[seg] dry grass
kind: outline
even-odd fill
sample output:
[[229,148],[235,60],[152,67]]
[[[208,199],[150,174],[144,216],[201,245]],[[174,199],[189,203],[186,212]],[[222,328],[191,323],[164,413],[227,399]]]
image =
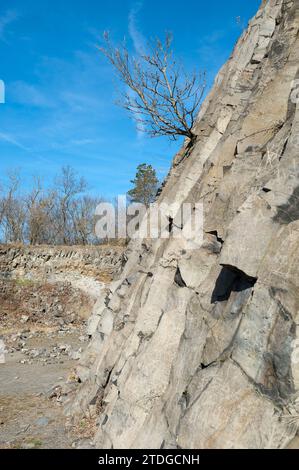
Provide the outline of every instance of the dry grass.
[[96,424],[97,417],[95,416],[90,416],[88,417],[86,416],[77,421],[72,427],[71,431],[72,435],[76,436],[76,438],[81,439],[89,439],[93,438],[96,432],[97,427]]

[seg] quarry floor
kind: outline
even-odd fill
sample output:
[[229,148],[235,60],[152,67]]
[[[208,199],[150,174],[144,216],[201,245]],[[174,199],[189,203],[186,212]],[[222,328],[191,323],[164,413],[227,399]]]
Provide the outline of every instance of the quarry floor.
[[[82,346],[82,328],[73,328],[72,331],[63,331],[51,332],[50,338],[48,332],[39,332],[32,334],[25,330],[25,335],[17,338],[17,342],[21,338],[24,352],[18,348],[8,348],[5,358],[6,362],[0,366],[0,448],[23,448],[27,449],[36,448],[50,448],[54,449],[75,447],[76,440],[78,436],[74,428],[70,427],[63,412],[64,397],[63,392],[66,387],[70,389],[76,386],[73,372],[77,361],[69,356],[64,349],[66,345],[74,351]],[[9,342],[12,337],[5,334],[1,337]],[[53,349],[59,351],[56,356],[52,353]]]

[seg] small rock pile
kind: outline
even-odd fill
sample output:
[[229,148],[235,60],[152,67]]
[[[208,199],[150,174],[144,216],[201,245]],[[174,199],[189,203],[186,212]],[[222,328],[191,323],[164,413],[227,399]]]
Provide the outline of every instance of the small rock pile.
[[[22,364],[31,364],[38,363],[46,365],[49,364],[63,363],[68,360],[79,360],[81,355],[82,351],[89,339],[85,333],[83,325],[78,332],[78,328],[65,328],[50,332],[24,330],[20,332],[11,334],[5,336],[6,352],[9,354],[21,353],[23,357],[18,361]],[[76,343],[68,342],[65,340],[73,339],[76,334]]]
[[1,328],[7,329],[11,328],[15,329],[17,325],[22,325],[31,323],[46,326],[62,326],[74,324],[81,324],[83,319],[88,317],[94,303],[93,299],[81,290],[73,288],[71,284],[67,282],[51,283],[42,283],[25,279],[11,279],[9,280],[0,280],[0,293],[1,317],[0,324]]

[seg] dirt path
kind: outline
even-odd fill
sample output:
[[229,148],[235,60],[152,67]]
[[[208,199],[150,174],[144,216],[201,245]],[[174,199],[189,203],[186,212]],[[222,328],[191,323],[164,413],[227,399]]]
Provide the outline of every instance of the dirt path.
[[[82,329],[75,329],[70,333],[61,334],[64,332],[52,333],[49,339],[49,333],[25,333],[13,342],[17,344],[15,348],[9,348],[13,343],[10,336],[4,339],[8,350],[13,351],[6,354],[6,364],[0,364],[0,448],[71,448],[76,436],[66,429],[66,419],[63,413],[63,403],[64,399],[62,391],[67,387],[71,388],[76,386],[75,380],[72,382],[72,372],[77,362],[70,356],[76,356],[76,351],[85,346],[82,337]],[[19,342],[21,347],[21,351],[17,351]],[[61,387],[55,388],[60,383]],[[68,386],[64,385],[68,380]]]
[[[94,431],[94,422],[89,418],[83,418],[74,425],[68,422],[63,412],[68,393],[73,391],[78,385],[74,371],[82,351],[88,343],[87,324],[89,316],[95,303],[102,295],[106,288],[104,283],[74,271],[66,273],[54,273],[42,280],[42,288],[36,278],[20,278],[2,282],[0,309],[0,448],[72,448],[82,445],[89,447],[91,435]],[[3,341],[5,349],[5,363],[1,364],[1,345]]]

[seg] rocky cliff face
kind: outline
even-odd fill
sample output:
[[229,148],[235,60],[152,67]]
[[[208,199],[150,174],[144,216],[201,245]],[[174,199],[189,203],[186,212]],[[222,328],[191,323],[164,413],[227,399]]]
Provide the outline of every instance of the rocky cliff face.
[[299,0],[264,0],[260,9],[239,41],[231,58],[222,69],[200,113],[196,126],[197,141],[189,154],[183,149],[176,157],[160,198],[165,204],[203,201],[205,242],[199,249],[186,249],[176,239],[135,241],[128,249],[128,260],[119,282],[115,283],[94,320],[94,335],[78,369],[83,383],[69,410],[74,413],[82,407],[96,410],[99,417],[95,445],[100,448],[285,448],[296,434],[299,424],[298,388],[299,384],[298,330],[299,286],[299,181],[298,166],[299,144],[299,109],[294,80],[298,79],[299,39]]

